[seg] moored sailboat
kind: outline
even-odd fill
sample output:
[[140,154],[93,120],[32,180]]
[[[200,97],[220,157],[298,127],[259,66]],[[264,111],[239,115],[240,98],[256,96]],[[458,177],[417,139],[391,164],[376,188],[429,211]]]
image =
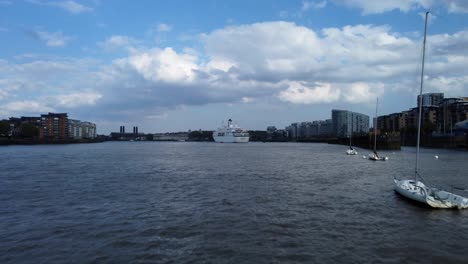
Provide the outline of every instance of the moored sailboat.
[[468,208],[468,198],[437,188],[429,186],[423,177],[419,173],[419,157],[422,109],[422,95],[424,75],[424,67],[425,51],[427,28],[427,21],[429,12],[426,12],[425,19],[425,23],[423,48],[422,64],[420,86],[420,94],[418,98],[419,102],[418,127],[416,151],[416,160],[415,173],[413,179],[401,179],[403,180],[394,179],[395,186],[394,190],[401,195],[408,198],[425,204],[435,208],[456,208],[461,209]]
[[347,155],[357,155],[358,153],[352,146],[352,141],[353,125],[352,114],[351,116],[351,128],[349,136],[349,148],[346,152]]
[[351,155],[357,155],[358,153],[351,145],[348,150],[347,149],[346,154]]
[[378,110],[377,112],[378,106],[378,99],[377,97],[376,106],[376,111],[374,125],[374,144],[373,153],[370,153],[368,156],[369,160],[378,161],[384,161],[388,160],[388,157],[378,155],[376,147],[377,145],[377,122],[378,114],[377,116]]

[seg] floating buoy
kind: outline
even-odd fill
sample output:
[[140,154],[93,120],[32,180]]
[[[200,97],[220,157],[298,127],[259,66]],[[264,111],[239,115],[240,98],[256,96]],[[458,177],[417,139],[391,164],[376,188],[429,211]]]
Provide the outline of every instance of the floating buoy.
[[437,159],[440,157],[437,155],[435,155],[434,158]]
[[363,155],[362,158],[365,159],[366,159],[366,156]]

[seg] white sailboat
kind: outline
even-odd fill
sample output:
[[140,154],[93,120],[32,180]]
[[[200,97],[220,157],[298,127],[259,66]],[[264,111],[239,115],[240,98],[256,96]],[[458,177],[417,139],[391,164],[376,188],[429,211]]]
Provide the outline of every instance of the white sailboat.
[[357,155],[358,153],[352,146],[352,141],[353,125],[352,114],[351,116],[351,130],[349,136],[349,148],[346,152],[347,155]]
[[356,155],[359,153],[350,145],[349,149],[347,151],[346,149],[346,154],[349,155]]
[[370,153],[368,156],[369,160],[378,161],[384,161],[388,160],[388,157],[378,155],[376,150],[377,138],[377,122],[378,114],[377,116],[378,103],[378,99],[377,97],[376,106],[376,110],[374,128],[374,146],[373,153]]
[[424,179],[418,172],[419,168],[419,157],[420,139],[422,108],[422,96],[424,69],[425,49],[426,39],[428,12],[426,12],[425,21],[425,25],[423,47],[422,67],[420,85],[419,108],[417,141],[416,162],[415,173],[413,179],[394,179],[395,185],[395,191],[401,195],[408,198],[428,205],[434,208],[456,208],[461,209],[468,208],[468,198],[446,191],[434,187],[430,187]]

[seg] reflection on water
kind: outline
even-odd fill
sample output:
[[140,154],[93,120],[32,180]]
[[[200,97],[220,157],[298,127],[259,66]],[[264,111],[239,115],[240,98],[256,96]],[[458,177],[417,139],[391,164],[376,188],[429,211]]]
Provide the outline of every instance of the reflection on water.
[[[391,159],[386,162],[372,162],[361,157],[345,155],[346,146],[319,144],[270,143],[228,144],[202,143],[111,142],[100,144],[49,146],[21,146],[1,147],[0,202],[0,263],[167,262],[253,263],[392,262],[462,262],[466,261],[464,245],[468,244],[468,211],[446,210],[431,210],[397,196],[393,191],[393,177],[411,177],[414,166],[414,148],[406,148],[399,152],[384,153]],[[444,186],[448,183],[468,188],[466,152],[423,149],[421,159],[422,174],[434,183]],[[357,149],[365,156],[368,150]]]

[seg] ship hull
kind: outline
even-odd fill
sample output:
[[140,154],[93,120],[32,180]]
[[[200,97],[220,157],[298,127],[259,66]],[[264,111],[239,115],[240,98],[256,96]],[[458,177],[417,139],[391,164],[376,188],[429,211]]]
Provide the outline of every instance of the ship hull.
[[225,136],[213,136],[214,141],[220,143],[248,143],[249,141],[249,137],[243,137]]

